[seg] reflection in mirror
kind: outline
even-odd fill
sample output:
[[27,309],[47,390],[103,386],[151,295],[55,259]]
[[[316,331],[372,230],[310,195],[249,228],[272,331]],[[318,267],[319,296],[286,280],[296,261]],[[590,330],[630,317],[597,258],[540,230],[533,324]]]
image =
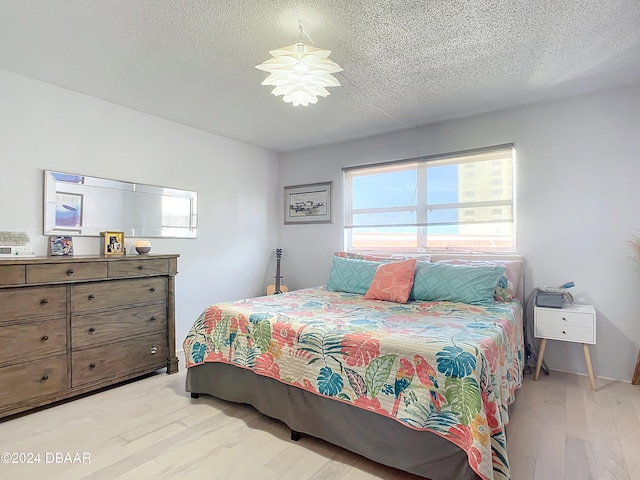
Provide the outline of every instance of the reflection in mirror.
[[126,237],[138,237],[197,238],[197,192],[189,191],[51,171],[44,171],[44,235],[64,235],[99,236],[101,231],[123,231]]

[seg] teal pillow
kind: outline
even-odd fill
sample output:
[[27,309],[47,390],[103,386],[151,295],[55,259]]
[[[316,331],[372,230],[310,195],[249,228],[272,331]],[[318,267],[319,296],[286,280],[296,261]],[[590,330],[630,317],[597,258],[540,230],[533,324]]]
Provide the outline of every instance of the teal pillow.
[[486,266],[454,265],[435,263],[417,262],[414,278],[414,285],[409,298],[424,301],[449,301],[480,305],[487,305],[493,303],[494,299],[495,289],[501,279],[505,274],[505,267],[497,265]]
[[331,270],[329,279],[326,286],[327,290],[361,294],[364,295],[367,291],[374,277],[376,271],[381,262],[368,261],[357,259],[342,258],[335,256],[333,258],[333,265]]

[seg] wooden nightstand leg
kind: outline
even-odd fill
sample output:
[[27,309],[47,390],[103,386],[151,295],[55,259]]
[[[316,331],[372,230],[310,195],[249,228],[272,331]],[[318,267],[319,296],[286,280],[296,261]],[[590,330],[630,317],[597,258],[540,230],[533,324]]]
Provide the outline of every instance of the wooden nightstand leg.
[[594,392],[596,390],[593,370],[591,360],[589,348],[589,344],[583,344],[583,349],[586,363],[589,377],[591,386],[591,388]]
[[537,358],[535,372],[534,377],[534,381],[538,379],[540,370],[542,363],[547,340],[546,338],[543,338],[541,342],[540,347],[538,351],[538,356]]

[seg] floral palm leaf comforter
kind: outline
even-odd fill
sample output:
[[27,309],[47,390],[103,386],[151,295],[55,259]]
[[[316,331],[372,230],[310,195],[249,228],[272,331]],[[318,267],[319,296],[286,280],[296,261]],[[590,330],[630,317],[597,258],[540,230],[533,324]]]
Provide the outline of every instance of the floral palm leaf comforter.
[[204,311],[194,323],[183,344],[188,368],[207,362],[225,362],[249,369],[259,374],[393,418],[411,428],[432,431],[457,445],[467,453],[470,466],[484,479],[510,479],[506,447],[505,427],[508,422],[508,407],[515,399],[515,390],[521,386],[523,361],[522,310],[519,303],[495,303],[487,307],[448,302],[411,302],[403,304],[363,299],[362,295],[326,291],[320,287],[276,295],[213,305]]

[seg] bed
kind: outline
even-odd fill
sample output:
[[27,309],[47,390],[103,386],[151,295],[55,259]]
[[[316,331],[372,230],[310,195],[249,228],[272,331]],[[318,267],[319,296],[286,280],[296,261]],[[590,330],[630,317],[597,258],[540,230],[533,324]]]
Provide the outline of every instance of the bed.
[[[479,304],[448,300],[434,301],[419,298],[402,303],[365,298],[370,294],[336,291],[327,286],[297,290],[288,293],[211,305],[196,319],[184,342],[187,371],[186,389],[195,397],[206,394],[234,402],[251,404],[264,414],[282,421],[292,430],[292,440],[302,433],[317,437],[384,464],[430,479],[510,479],[505,427],[508,423],[508,407],[515,399],[515,391],[521,386],[524,357],[522,317],[522,258],[517,256],[481,258],[441,255],[432,257],[429,263],[466,264],[466,269],[479,270],[478,261],[501,265],[510,293],[507,298]],[[419,274],[415,268],[416,287]]]

